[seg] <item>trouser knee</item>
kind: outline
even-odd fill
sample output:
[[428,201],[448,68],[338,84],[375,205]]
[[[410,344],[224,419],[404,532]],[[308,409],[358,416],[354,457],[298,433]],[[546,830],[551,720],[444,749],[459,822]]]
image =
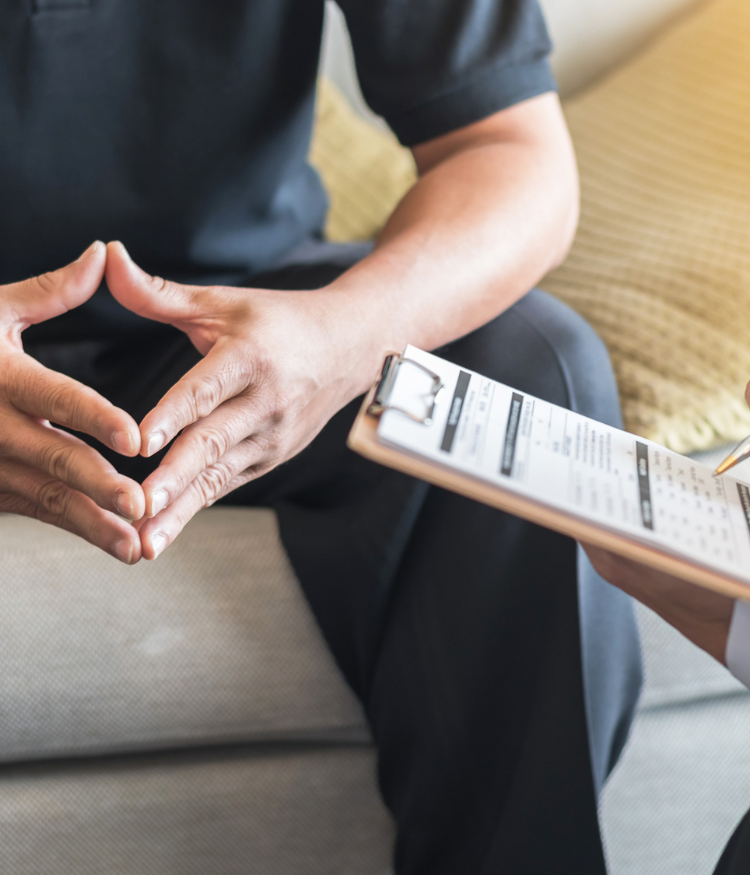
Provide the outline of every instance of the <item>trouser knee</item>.
[[535,288],[495,320],[466,336],[446,346],[439,353],[463,366],[531,394],[598,420],[619,427],[621,423],[616,383],[606,347],[590,325],[579,315],[562,302]]

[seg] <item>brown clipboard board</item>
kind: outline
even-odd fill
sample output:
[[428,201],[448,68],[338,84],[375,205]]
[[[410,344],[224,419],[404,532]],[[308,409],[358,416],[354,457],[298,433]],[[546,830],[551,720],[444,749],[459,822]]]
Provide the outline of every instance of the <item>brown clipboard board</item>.
[[[366,395],[348,437],[347,444],[350,449],[375,462],[496,508],[591,545],[601,548],[727,596],[750,601],[750,584],[645,544],[630,537],[604,528],[528,498],[456,472],[445,469],[428,460],[380,443],[377,431],[380,417],[389,407],[388,400],[399,367],[406,362],[425,370],[424,366],[397,353],[389,353],[384,362],[380,377]],[[438,375],[432,374],[435,380],[434,391],[435,397],[442,386]],[[411,412],[399,411],[413,418]]]

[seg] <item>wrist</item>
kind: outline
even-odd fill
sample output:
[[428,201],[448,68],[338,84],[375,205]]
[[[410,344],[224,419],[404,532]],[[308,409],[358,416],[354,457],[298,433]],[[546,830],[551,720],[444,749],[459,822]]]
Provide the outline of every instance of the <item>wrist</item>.
[[358,295],[356,291],[343,285],[334,285],[322,290],[321,301],[327,312],[326,329],[332,343],[331,361],[335,363],[338,376],[347,375],[344,404],[368,391],[379,375],[384,358],[390,352],[403,350],[407,342],[398,329],[392,313],[389,317],[381,302],[373,301],[372,296]]

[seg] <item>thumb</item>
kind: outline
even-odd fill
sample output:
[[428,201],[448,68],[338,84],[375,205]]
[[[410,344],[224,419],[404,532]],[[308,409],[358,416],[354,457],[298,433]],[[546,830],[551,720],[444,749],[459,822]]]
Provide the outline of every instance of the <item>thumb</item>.
[[136,314],[152,320],[177,325],[188,320],[195,314],[194,297],[200,287],[186,286],[149,275],[134,263],[124,245],[120,241],[108,243],[107,250],[106,281],[111,294],[121,304]]
[[[58,316],[82,304],[92,296],[100,285],[105,271],[106,249],[102,242],[96,241],[74,262],[60,269],[24,281],[6,285],[0,293],[0,301],[9,305],[13,322],[22,325],[22,330],[32,324],[36,324]],[[1,321],[4,314],[0,314]]]

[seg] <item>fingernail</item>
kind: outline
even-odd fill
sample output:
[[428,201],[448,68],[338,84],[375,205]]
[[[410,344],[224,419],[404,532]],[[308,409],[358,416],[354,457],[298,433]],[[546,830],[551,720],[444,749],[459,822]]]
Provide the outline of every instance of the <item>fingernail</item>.
[[153,492],[151,500],[151,517],[155,516],[168,505],[168,494],[163,490],[157,490]]
[[124,539],[117,542],[114,547],[114,553],[118,559],[128,564],[132,563],[133,545],[129,540]]
[[120,431],[113,433],[111,440],[112,446],[118,453],[125,455],[131,455],[134,449],[132,437],[128,431]]
[[120,515],[131,521],[134,519],[134,515],[132,498],[129,493],[124,493],[119,495],[116,501],[116,506]]
[[163,551],[167,544],[167,539],[165,535],[161,534],[157,534],[151,538],[152,547],[154,554],[154,559]]
[[160,450],[164,443],[164,434],[161,432],[154,432],[149,437],[147,448],[147,455],[149,457]]
[[104,245],[101,241],[94,241],[81,255],[77,260],[79,262],[88,257],[94,257],[98,252],[100,247]]

